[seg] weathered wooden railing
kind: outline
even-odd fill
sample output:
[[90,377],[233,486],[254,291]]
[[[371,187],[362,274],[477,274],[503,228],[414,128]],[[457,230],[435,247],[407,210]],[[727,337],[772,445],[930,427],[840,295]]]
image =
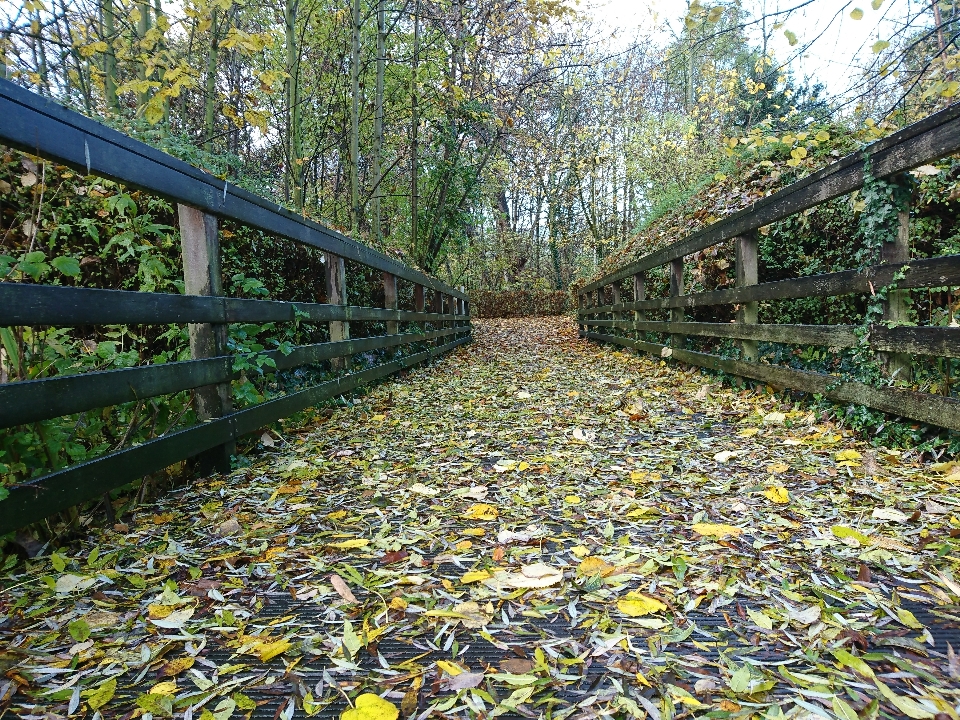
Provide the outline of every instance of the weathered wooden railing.
[[[228,469],[234,441],[279,419],[441,354],[470,340],[469,302],[463,293],[344,236],[5,81],[0,81],[0,142],[87,173],[110,179],[178,203],[186,295],[177,295],[1,282],[0,287],[0,327],[189,323],[192,360],[0,384],[0,429],[186,390],[194,390],[194,406],[201,423],[10,487],[10,496],[0,502],[0,535],[197,455],[204,469]],[[226,337],[229,323],[294,322],[329,323],[330,342],[295,347],[292,352],[264,351],[280,371],[329,359],[348,369],[350,355],[426,341],[435,341],[428,349],[237,411],[232,411],[229,384],[234,376],[234,357],[227,354]],[[229,219],[325,251],[326,304],[237,299],[222,296],[217,218]],[[385,308],[347,306],[344,258],[383,272]],[[350,339],[350,321],[384,321],[387,335]],[[413,283],[414,310],[398,310],[397,279]],[[433,330],[401,329],[400,324],[432,325]],[[432,294],[429,310],[426,306],[428,289]]]
[[[908,214],[901,212],[897,242],[885,242],[876,264],[863,268],[758,284],[757,230],[863,187],[865,164],[874,178],[888,178],[960,151],[960,105],[955,105],[879,141],[682,240],[628,264],[585,286],[578,295],[580,336],[638,349],[690,364],[824,396],[836,401],[863,405],[895,415],[960,431],[960,402],[952,398],[895,387],[893,382],[879,388],[860,381],[759,362],[757,342],[851,348],[864,341],[851,325],[809,325],[757,324],[757,302],[802,298],[819,298],[852,294],[870,295],[896,282],[884,303],[883,322],[872,324],[865,341],[878,354],[892,381],[907,379],[910,354],[960,358],[960,327],[889,325],[885,321],[903,321],[911,288],[948,288],[960,284],[960,255],[911,260],[907,230]],[[735,241],[736,287],[684,294],[684,258],[729,239]],[[686,335],[740,340],[739,359],[686,349]],[[685,322],[685,309],[738,305],[736,322]],[[648,271],[669,265],[669,297],[646,298]],[[670,311],[670,321],[649,321],[644,315],[651,310]],[[670,340],[657,343],[640,339],[639,333],[667,333]],[[599,328],[632,332],[633,339]],[[625,292],[632,292],[632,303],[620,299]]]

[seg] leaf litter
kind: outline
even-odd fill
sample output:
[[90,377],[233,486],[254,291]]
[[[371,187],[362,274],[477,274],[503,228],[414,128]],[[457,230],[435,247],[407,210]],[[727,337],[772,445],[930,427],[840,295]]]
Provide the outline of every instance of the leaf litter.
[[143,507],[130,524],[91,532],[80,547],[39,558],[4,579],[0,607],[0,706],[22,718],[200,718],[326,716],[354,720],[442,717],[654,718],[958,718],[960,664],[954,645],[942,638],[960,625],[959,465],[922,465],[912,453],[876,449],[777,395],[726,388],[698,371],[580,341],[569,318],[477,321],[474,342],[438,363],[381,386],[318,424],[286,437],[280,449],[229,475],[205,479]]

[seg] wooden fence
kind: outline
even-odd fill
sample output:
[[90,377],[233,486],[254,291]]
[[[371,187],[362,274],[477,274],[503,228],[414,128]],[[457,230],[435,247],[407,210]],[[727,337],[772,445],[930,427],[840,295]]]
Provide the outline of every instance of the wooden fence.
[[[885,242],[876,263],[862,268],[758,284],[757,230],[863,187],[865,171],[877,178],[888,178],[960,151],[960,105],[954,105],[871,145],[671,245],[632,262],[583,287],[578,298],[578,318],[581,336],[637,349],[690,364],[824,396],[834,401],[863,405],[895,415],[954,430],[960,430],[960,403],[956,399],[892,386],[908,374],[911,354],[951,358],[960,357],[960,327],[894,325],[904,320],[910,301],[908,289],[953,287],[960,284],[960,255],[910,259],[907,212],[900,212],[897,241]],[[872,324],[866,336],[852,325],[811,325],[757,324],[758,302],[802,298],[821,298],[851,294],[872,295],[891,285],[883,306],[883,323]],[[890,383],[880,387],[850,379],[759,362],[757,342],[849,348],[866,341],[890,377]],[[707,292],[684,294],[684,258],[730,239],[735,241],[736,286]],[[686,349],[686,336],[738,339],[740,359]],[[737,322],[687,322],[684,309],[737,305]],[[646,298],[647,272],[669,265],[669,297]],[[649,321],[645,315],[650,310],[670,311],[669,321]],[[669,334],[669,341],[646,342],[639,333]],[[632,302],[623,298],[632,292]]]
[[[201,470],[228,470],[234,441],[279,419],[444,353],[470,340],[469,303],[465,294],[370,248],[60,106],[5,81],[0,81],[0,142],[44,158],[163,197],[178,204],[186,295],[135,292],[0,282],[0,327],[188,323],[192,360],[0,384],[0,429],[186,390],[194,390],[194,406],[201,423],[10,487],[10,496],[0,502],[0,535],[61,511],[188,458],[199,457]],[[226,352],[227,327],[231,323],[294,322],[329,323],[330,342],[295,347],[290,353],[264,351],[279,371],[328,360],[347,371],[350,355],[430,341],[427,349],[235,412],[231,409],[230,382],[234,376],[234,357]],[[252,300],[222,296],[217,218],[229,219],[325,251],[327,304]],[[383,272],[384,307],[356,307],[347,305],[345,258]],[[350,339],[350,321],[384,322],[386,335]],[[413,283],[414,311],[398,310],[397,280]]]

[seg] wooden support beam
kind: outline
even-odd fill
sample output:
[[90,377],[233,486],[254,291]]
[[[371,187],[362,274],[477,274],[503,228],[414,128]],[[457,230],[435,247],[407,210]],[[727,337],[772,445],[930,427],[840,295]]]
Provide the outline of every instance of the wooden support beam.
[[[677,297],[684,294],[683,280],[684,268],[684,263],[683,258],[678,258],[670,261],[670,297]],[[685,343],[685,336],[677,334],[671,335],[670,346],[675,349],[684,347]],[[684,312],[683,308],[671,308],[671,322],[679,323],[684,321]]]
[[[222,296],[222,286],[217,219],[190,206],[179,204],[178,209],[184,277],[184,291],[186,295]],[[228,325],[221,323],[196,323],[188,325],[191,358],[197,360],[227,355]],[[194,408],[199,421],[209,421],[228,415],[232,410],[231,386],[229,381],[197,388],[194,393]],[[235,451],[235,443],[229,442],[209,449],[198,456],[199,471],[205,476],[214,470],[225,473],[230,471],[230,457]]]
[[[327,303],[334,305],[347,305],[347,294],[345,274],[345,263],[342,257],[329,253],[325,253],[325,279]],[[350,339],[349,322],[331,321],[329,325],[330,342],[337,342]],[[331,367],[338,370],[349,368],[350,358],[336,358],[331,361]]]
[[[611,305],[618,306],[621,302],[621,297],[620,288],[618,283],[614,283],[610,286],[612,295]],[[611,314],[611,320],[619,320],[623,319],[623,314],[618,311]]]
[[414,288],[414,306],[415,312],[421,313],[425,312],[425,301],[424,286],[415,283]]
[[[384,302],[384,308],[394,310],[398,310],[397,281],[397,277],[391,273],[385,272],[383,274]],[[386,321],[386,332],[388,335],[397,334],[399,330],[399,324],[395,321]]]
[[[909,229],[909,211],[898,213],[898,223],[896,241],[882,244],[879,262],[886,264],[908,264],[910,260]],[[897,325],[909,323],[910,313],[912,301],[909,290],[889,290],[883,307],[883,321]],[[911,378],[911,357],[905,353],[882,353],[880,357],[885,374],[899,383],[909,383]]]
[[[757,234],[751,234],[735,237],[736,269],[736,281],[737,287],[755,286],[758,282],[758,241]],[[758,303],[754,301],[740,304],[737,313],[737,322],[741,324],[756,324],[758,320]],[[748,361],[756,361],[758,357],[758,345],[756,340],[740,340],[741,359]]]

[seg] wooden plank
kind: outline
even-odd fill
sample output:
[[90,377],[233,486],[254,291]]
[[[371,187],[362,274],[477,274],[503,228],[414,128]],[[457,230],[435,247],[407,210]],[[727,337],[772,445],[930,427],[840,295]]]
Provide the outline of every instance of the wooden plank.
[[[326,298],[329,305],[347,305],[347,294],[345,272],[345,263],[343,258],[326,252],[325,257],[325,276]],[[329,333],[331,342],[337,342],[349,339],[350,335],[349,322],[331,321],[329,325]],[[350,362],[349,358],[339,358],[332,361],[332,367],[337,370],[349,367]]]
[[[735,240],[735,247],[736,279],[737,287],[745,287],[758,285],[758,249],[757,236],[754,232],[748,235],[738,236]],[[754,301],[740,304],[737,314],[737,322],[743,324],[756,324],[758,320],[758,303]],[[748,361],[756,361],[758,357],[758,349],[756,340],[750,339],[745,339],[740,342],[741,358]]]
[[[384,293],[384,309],[397,311],[398,307],[397,282],[397,277],[391,273],[383,272],[382,278]],[[399,330],[398,322],[394,321],[386,321],[386,334],[397,334]]]
[[[893,242],[885,242],[881,245],[879,261],[885,264],[908,264],[910,260],[909,229],[909,211],[900,211],[897,217],[897,232]],[[886,299],[883,303],[883,319],[886,323],[897,324],[905,324],[910,322],[910,313],[912,302],[909,290],[888,290]],[[885,376],[897,383],[910,383],[912,367],[910,355],[900,352],[886,352],[879,355]]]
[[680,241],[626,265],[586,286],[587,291],[630,276],[636,273],[664,265],[675,259],[690,255],[726,240],[758,230],[765,226],[858,189],[863,185],[864,158],[870,157],[873,176],[888,177],[960,151],[960,104],[955,104],[870,145],[746,208],[691,235]]
[[[682,257],[674,259],[670,263],[670,283],[669,292],[671,297],[676,298],[684,294],[684,259]],[[684,310],[680,307],[673,307],[671,310],[671,323],[676,326],[682,324],[684,320]],[[672,334],[670,340],[670,344],[671,348],[681,348],[685,346],[686,338],[681,334]]]
[[222,218],[228,218],[275,235],[299,242],[431,288],[461,296],[459,291],[352,239],[220,179],[5,80],[0,81],[0,141],[22,150],[69,166],[81,172],[111,179]]
[[891,329],[879,324],[871,328],[869,336],[870,345],[877,351],[907,353],[945,357],[960,357],[960,328],[927,326],[923,327],[899,326]]
[[762,324],[748,325],[736,323],[665,322],[653,321],[596,321],[605,325],[629,331],[641,331],[700,336],[772,342],[795,345],[815,345],[840,348],[855,347],[859,342],[853,325],[808,325]]
[[332,320],[356,321],[422,322],[438,318],[433,314],[368,307],[181,295],[0,282],[0,327],[17,326],[45,326],[68,327],[97,325],[244,322],[261,323],[295,321],[297,311],[306,315],[301,322],[328,322]]
[[103,493],[121,486],[180,461],[195,456],[212,447],[233,441],[278,419],[351,391],[363,385],[433,358],[469,341],[470,337],[463,337],[441,346],[349,375],[201,424],[11,487],[10,496],[0,503],[0,534],[6,533],[83,502],[101,497]]
[[[678,349],[673,351],[671,357],[678,361],[805,392],[822,395],[837,402],[864,405],[890,414],[953,430],[960,430],[960,401],[942,396],[916,392],[893,387],[876,388],[856,381],[844,380],[834,376],[802,371],[780,366],[724,358],[714,355]],[[664,346],[594,333],[587,335],[592,339],[640,349],[658,356]]]
[[44,379],[0,384],[0,429],[90,410],[229,381],[232,376],[232,356],[212,358],[62,376]]
[[[97,371],[37,380],[0,384],[0,428],[9,427],[181,391],[218,383],[228,383],[233,377],[233,355],[104,371]],[[278,371],[345,356],[445,337],[460,332],[454,328],[437,331],[380,336],[296,347],[286,355],[277,350],[261,352],[255,355],[272,358]],[[264,371],[270,373],[274,369],[264,365]]]
[[[223,296],[217,218],[181,203],[178,207],[185,295]],[[195,360],[221,357],[227,354],[227,323],[191,323],[188,328],[191,357]],[[229,414],[232,409],[232,394],[230,382],[228,378],[216,383],[197,387],[192,398],[195,414],[200,421],[208,421]],[[199,459],[200,475],[206,475],[213,470],[229,472],[231,456],[237,450],[232,442],[206,450]]]
[[[960,284],[960,254],[912,261],[907,265],[896,264],[872,266],[862,270],[851,270],[766,283],[740,288],[731,288],[670,298],[654,299],[622,304],[619,310],[643,310],[682,307],[688,308],[771,300],[873,293],[878,289],[893,282],[896,274],[904,269],[905,278],[896,282],[900,288],[941,287]],[[584,315],[613,311],[612,306],[590,308]]]

